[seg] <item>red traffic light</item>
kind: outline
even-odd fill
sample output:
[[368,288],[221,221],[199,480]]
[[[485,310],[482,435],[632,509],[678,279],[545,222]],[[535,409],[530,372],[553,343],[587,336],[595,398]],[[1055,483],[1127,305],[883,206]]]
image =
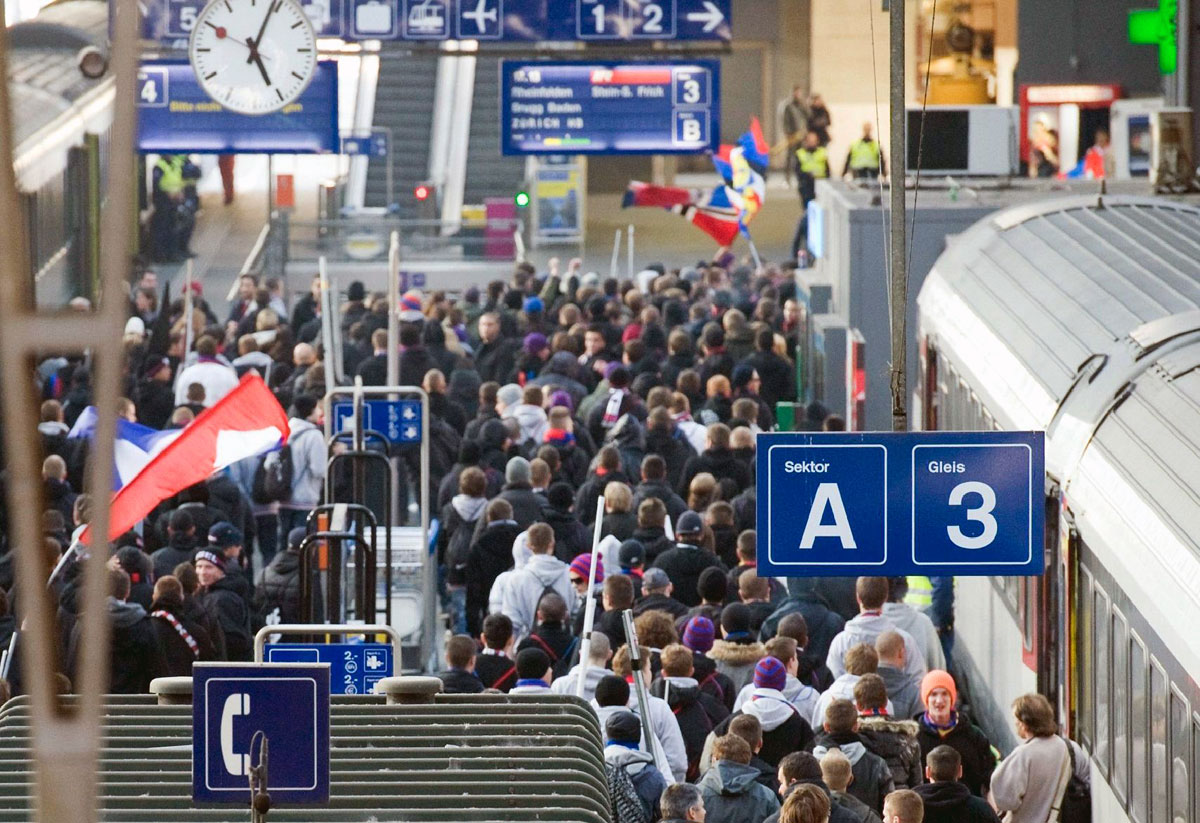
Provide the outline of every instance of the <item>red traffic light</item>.
[[430,187],[424,184],[418,184],[414,190],[414,196],[417,201],[425,201],[430,195],[431,191]]

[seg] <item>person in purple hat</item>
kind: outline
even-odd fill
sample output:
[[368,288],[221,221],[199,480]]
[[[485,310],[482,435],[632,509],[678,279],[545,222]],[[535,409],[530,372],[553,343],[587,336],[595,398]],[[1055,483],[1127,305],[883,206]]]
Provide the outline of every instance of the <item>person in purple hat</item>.
[[682,635],[682,644],[693,651],[694,676],[702,691],[713,696],[723,704],[728,711],[732,712],[737,690],[729,677],[717,671],[716,662],[706,654],[713,646],[716,632],[714,622],[705,616],[695,616],[686,622]]
[[793,752],[809,750],[815,737],[812,727],[782,693],[787,683],[787,668],[779,659],[766,655],[758,661],[754,668],[753,683],[754,688],[749,699],[726,721],[715,728],[713,734],[719,736],[727,732],[729,723],[735,718],[744,714],[756,717],[762,728],[763,741],[758,756],[776,769],[784,757]]
[[540,332],[531,332],[525,336],[517,365],[517,381],[523,385],[537,378],[550,356],[549,344],[545,335]]

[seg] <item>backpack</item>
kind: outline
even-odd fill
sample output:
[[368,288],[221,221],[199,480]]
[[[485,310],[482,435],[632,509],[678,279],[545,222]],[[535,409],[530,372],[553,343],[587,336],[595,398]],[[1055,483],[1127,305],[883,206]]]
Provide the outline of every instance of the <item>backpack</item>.
[[252,483],[252,501],[258,504],[268,504],[274,502],[287,502],[291,498],[294,475],[294,466],[290,444],[281,447],[278,452],[268,453],[261,458],[255,471]]
[[[1067,747],[1069,758],[1069,778],[1058,803],[1057,823],[1089,823],[1092,819],[1090,787],[1075,774],[1075,751],[1069,740],[1063,737]],[[1050,817],[1054,817],[1055,810],[1052,808]]]
[[622,767],[605,762],[606,777],[611,800],[613,823],[651,823],[651,819],[626,770]]

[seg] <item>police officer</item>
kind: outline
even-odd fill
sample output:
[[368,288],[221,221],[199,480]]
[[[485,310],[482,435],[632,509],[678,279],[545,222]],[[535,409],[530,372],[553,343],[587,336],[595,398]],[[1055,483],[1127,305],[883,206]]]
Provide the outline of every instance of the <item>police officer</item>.
[[151,221],[151,241],[155,260],[162,262],[178,261],[180,257],[176,226],[178,209],[183,204],[185,187],[184,168],[185,158],[181,155],[160,155],[152,169],[153,183],[152,201],[154,209]]
[[802,212],[792,244],[792,257],[796,258],[801,249],[806,246],[807,228],[807,209],[809,202],[815,198],[815,185],[817,179],[827,179],[830,175],[827,148],[820,143],[820,138],[817,132],[811,129],[806,134],[802,145],[795,153],[798,162],[797,171],[798,188],[802,206]]
[[886,174],[886,169],[879,144],[872,134],[873,125],[869,122],[863,122],[863,136],[852,144],[848,153],[842,176],[852,175],[855,179],[876,179],[882,174]]

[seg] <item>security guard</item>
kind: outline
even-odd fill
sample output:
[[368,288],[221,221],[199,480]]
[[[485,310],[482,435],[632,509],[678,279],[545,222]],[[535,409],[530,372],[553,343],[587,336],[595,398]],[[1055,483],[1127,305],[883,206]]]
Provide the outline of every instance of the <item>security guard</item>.
[[930,577],[909,575],[907,579],[907,592],[904,598],[905,603],[924,612],[929,615],[939,635],[948,666],[952,666],[952,653],[954,642],[954,613],[955,583],[953,577]]
[[857,179],[877,179],[881,173],[886,174],[886,170],[879,144],[872,134],[872,124],[864,121],[863,128],[863,136],[852,144],[848,153],[842,176],[852,175]]
[[154,210],[150,226],[153,257],[158,262],[174,262],[182,258],[177,227],[178,210],[183,203],[185,186],[184,167],[186,159],[183,155],[160,155],[153,168],[153,192],[152,199]]
[[807,230],[807,212],[809,202],[815,199],[815,184],[817,179],[824,179],[830,176],[827,147],[821,145],[819,135],[811,128],[806,134],[802,145],[795,153],[798,162],[797,171],[798,188],[802,206],[802,212],[792,244],[792,253],[793,259],[797,258],[802,248],[806,246]]

